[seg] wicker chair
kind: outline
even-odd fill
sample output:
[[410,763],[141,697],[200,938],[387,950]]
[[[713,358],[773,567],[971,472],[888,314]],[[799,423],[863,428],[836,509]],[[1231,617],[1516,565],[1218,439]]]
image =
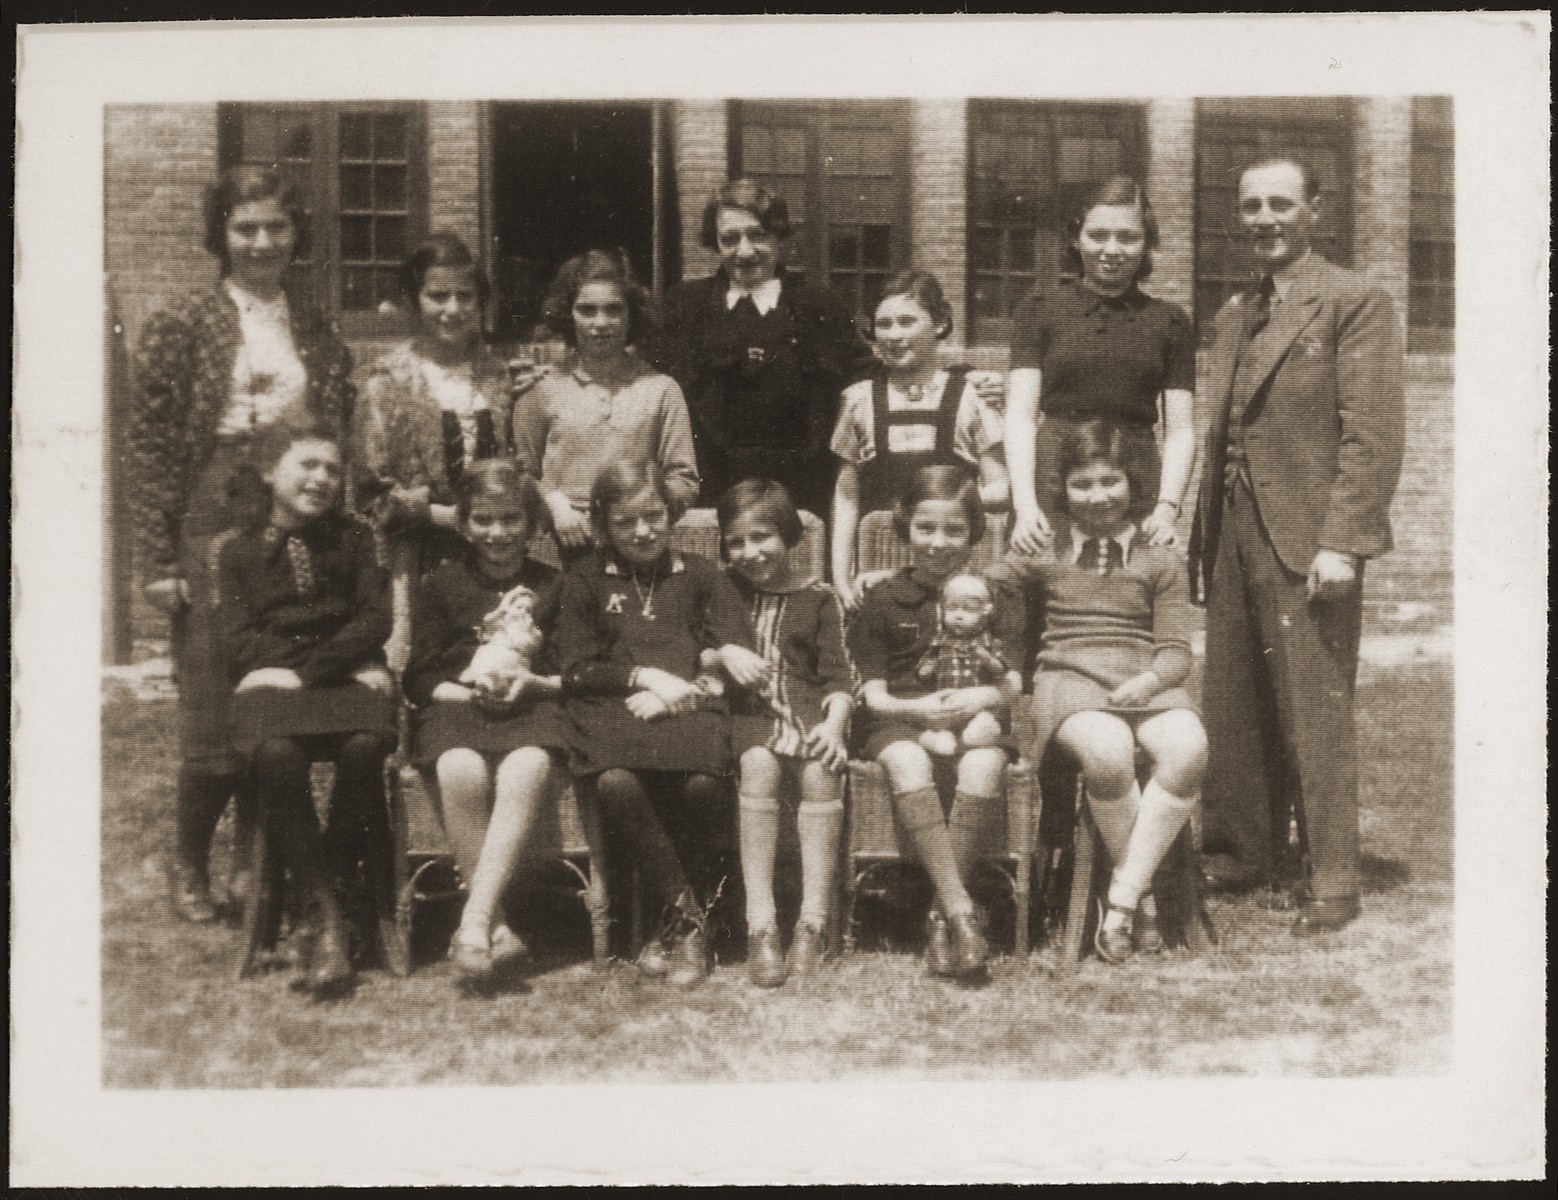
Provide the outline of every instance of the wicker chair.
[[[887,864],[913,860],[894,817],[885,769],[879,763],[859,761],[849,763],[848,831],[846,840],[844,941],[847,948],[854,944],[854,906],[860,892],[873,882],[873,876]],[[1014,902],[1015,952],[1025,954],[1030,948],[1030,909],[1034,835],[1040,813],[1031,765],[1021,758],[1007,767],[1005,784],[1006,818],[1003,835],[984,861],[995,865]],[[862,517],[857,539],[857,562],[860,573],[896,568],[908,562],[909,550],[893,529],[891,512],[875,511]],[[1006,543],[1007,513],[988,514],[986,535],[976,547],[969,566],[976,571],[998,559]]]

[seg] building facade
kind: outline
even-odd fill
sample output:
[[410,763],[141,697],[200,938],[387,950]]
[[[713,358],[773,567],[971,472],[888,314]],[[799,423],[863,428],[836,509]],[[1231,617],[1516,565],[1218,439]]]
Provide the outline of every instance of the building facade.
[[[404,330],[393,283],[399,258],[429,230],[453,228],[482,256],[498,295],[489,315],[496,337],[523,342],[531,335],[548,278],[561,260],[592,245],[621,246],[654,290],[712,271],[715,257],[698,243],[703,204],[716,186],[735,174],[759,178],[788,200],[795,229],[789,265],[828,284],[864,317],[890,272],[913,264],[938,276],[955,311],[951,352],[977,366],[1004,369],[1015,303],[1059,278],[1065,213],[1092,182],[1121,171],[1146,180],[1162,233],[1148,290],[1187,308],[1204,331],[1217,307],[1247,279],[1233,224],[1237,167],[1263,152],[1301,152],[1318,170],[1326,198],[1319,245],[1325,256],[1359,268],[1397,300],[1424,395],[1443,397],[1431,411],[1416,410],[1400,523],[1411,566],[1389,567],[1401,598],[1432,590],[1434,603],[1447,604],[1450,520],[1448,359],[1454,331],[1453,119],[1449,99],[1434,97],[1093,100],[979,99],[589,102],[385,102],[115,106],[105,111],[105,215],[111,381],[123,375],[112,356],[133,342],[146,315],[179,291],[215,279],[215,263],[202,248],[201,191],[222,166],[245,161],[277,164],[304,196],[308,223],[295,274],[340,320],[361,361]],[[117,529],[109,528],[111,613],[124,611],[131,572]],[[123,415],[110,397],[109,483],[120,483],[113,448]],[[127,637],[121,620],[111,638],[122,652]]]

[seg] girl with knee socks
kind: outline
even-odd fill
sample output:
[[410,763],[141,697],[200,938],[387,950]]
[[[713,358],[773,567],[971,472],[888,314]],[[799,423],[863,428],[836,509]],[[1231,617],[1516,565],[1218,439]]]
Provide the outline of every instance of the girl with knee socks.
[[[1033,761],[1039,762],[1052,740],[1080,763],[1089,810],[1114,869],[1094,941],[1099,955],[1113,964],[1162,946],[1151,888],[1157,867],[1190,816],[1198,800],[1206,759],[1206,737],[1191,700],[1182,685],[1189,673],[1191,616],[1184,565],[1172,547],[1151,545],[1137,523],[1149,468],[1126,431],[1107,420],[1092,420],[1066,432],[1058,451],[1068,513],[1056,532],[1054,551],[1040,556],[1009,555],[989,575],[1036,589],[1047,611],[1033,701],[1038,734]],[[1152,762],[1152,776],[1139,787],[1134,763],[1138,744]]]
[[[855,737],[859,755],[880,762],[887,772],[896,817],[935,886],[936,900],[928,919],[926,958],[931,974],[941,976],[975,974],[983,970],[989,953],[980,918],[965,886],[971,868],[1004,816],[1003,775],[1012,753],[1010,742],[968,750],[956,761],[956,792],[948,818],[937,789],[931,759],[918,740],[926,729],[960,729],[978,712],[993,709],[1006,713],[1022,682],[1015,670],[999,686],[929,689],[916,670],[939,628],[938,605],[942,584],[965,568],[985,526],[977,481],[971,470],[938,464],[916,470],[895,505],[895,528],[911,549],[911,563],[868,591],[848,641],[863,683],[863,707]],[[1021,662],[1024,619],[1020,597],[997,589],[990,628],[1008,650],[1009,662]]]
[[570,566],[564,576],[557,640],[567,711],[575,726],[579,785],[596,791],[607,827],[630,846],[635,865],[667,915],[661,930],[645,947],[638,964],[647,975],[666,975],[678,986],[694,986],[708,975],[704,905],[688,881],[683,862],[729,840],[729,737],[725,704],[708,682],[699,684],[701,651],[716,650],[721,664],[737,681],[757,679],[767,662],[753,652],[751,622],[737,590],[712,561],[672,549],[669,530],[680,509],[657,464],[625,461],[606,466],[591,489],[590,514],[599,547]]
[[536,594],[535,623],[549,634],[556,614],[560,580],[554,568],[525,557],[531,536],[547,526],[547,511],[537,486],[506,459],[473,463],[464,473],[457,494],[457,519],[466,544],[465,554],[437,566],[422,579],[415,598],[411,654],[405,678],[406,697],[417,707],[410,750],[413,763],[436,774],[445,825],[468,893],[461,923],[451,942],[450,955],[460,982],[480,982],[524,957],[527,948],[502,915],[502,899],[545,805],[555,804],[571,743],[569,726],[557,703],[561,687],[550,645],[545,644],[505,696],[492,696],[459,681],[480,645],[479,629],[513,589],[524,586]]
[[[717,505],[722,543],[730,574],[750,611],[765,669],[733,696],[732,749],[741,764],[738,797],[741,859],[747,910],[749,975],[757,986],[778,987],[790,973],[808,975],[820,964],[843,818],[843,773],[847,765],[847,730],[858,682],[843,638],[844,614],[838,597],[824,582],[800,576],[789,552],[802,540],[803,527],[791,496],[783,486],[770,480],[747,480],[730,489]],[[803,896],[786,963],[778,932],[772,881],[779,830],[779,793],[786,780],[799,791],[798,817]]]
[[[305,983],[318,995],[335,994],[350,985],[352,969],[341,903],[334,886],[363,860],[380,909],[380,937],[392,936],[393,862],[383,783],[383,764],[396,739],[396,706],[382,648],[390,625],[386,583],[376,558],[371,531],[340,511],[341,457],[335,433],[329,427],[277,425],[256,439],[255,462],[271,497],[264,527],[241,532],[223,547],[219,560],[222,619],[236,686],[232,702],[235,744],[249,755],[253,784],[272,844],[313,909],[314,937]],[[319,829],[309,787],[310,762],[334,761],[335,779],[326,830]]]

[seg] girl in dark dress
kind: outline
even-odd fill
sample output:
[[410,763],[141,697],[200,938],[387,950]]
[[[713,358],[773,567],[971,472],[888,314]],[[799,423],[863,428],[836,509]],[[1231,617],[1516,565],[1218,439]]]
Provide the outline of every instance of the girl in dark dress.
[[338,431],[344,428],[352,408],[351,357],[332,321],[285,288],[286,272],[297,248],[302,210],[297,197],[274,170],[248,165],[228,169],[205,198],[206,248],[220,262],[219,284],[183,297],[148,319],[135,359],[135,410],[129,435],[135,482],[131,497],[140,572],[148,601],[168,615],[179,693],[179,770],[176,804],[176,841],[168,860],[170,901],[178,918],[207,923],[217,916],[209,885],[208,856],[214,832],[230,796],[235,798],[233,896],[247,894],[242,866],[254,820],[239,757],[231,743],[227,708],[230,686],[220,635],[216,564],[221,545],[253,514],[245,512],[231,485],[249,468],[255,435],[280,420],[324,421]]
[[[894,813],[936,889],[936,902],[928,919],[926,959],[933,975],[973,975],[983,970],[989,953],[981,922],[965,886],[966,875],[1004,812],[1003,773],[1012,751],[1009,743],[966,750],[956,762],[956,793],[947,816],[937,788],[931,758],[918,739],[925,729],[960,729],[980,711],[998,710],[1004,715],[1021,688],[1021,675],[1013,670],[1000,685],[937,690],[919,675],[918,666],[939,630],[938,607],[944,582],[965,569],[974,546],[984,533],[984,515],[974,475],[959,467],[929,466],[915,473],[895,508],[895,526],[912,551],[912,563],[869,590],[849,634],[849,646],[864,682],[862,711],[856,721],[855,743],[858,757],[879,761],[887,772]],[[990,628],[1008,650],[1012,662],[1021,662],[1025,615],[1020,597],[998,590]]]
[[[1150,273],[1159,231],[1144,190],[1129,176],[1115,176],[1090,191],[1067,228],[1069,265],[1081,278],[1025,300],[1014,313],[1005,438],[1014,512],[1013,545],[1022,553],[1038,553],[1064,509],[1064,483],[1058,469],[1059,445],[1067,432],[1088,420],[1108,418],[1121,427],[1147,471],[1131,512],[1143,536],[1157,546],[1174,542],[1177,518],[1193,471],[1196,448],[1192,408],[1196,369],[1194,332],[1188,316],[1176,305],[1144,293],[1139,285]],[[1160,460],[1156,434],[1162,404],[1163,447]]]
[[461,923],[451,943],[450,956],[461,981],[479,981],[524,955],[525,945],[501,917],[501,900],[546,805],[555,805],[570,746],[569,727],[557,703],[561,687],[550,648],[544,645],[508,695],[488,696],[459,681],[478,648],[483,621],[515,587],[524,586],[536,594],[535,623],[549,633],[556,614],[560,580],[555,569],[525,557],[533,533],[546,527],[546,507],[535,484],[506,459],[476,463],[465,472],[458,493],[459,521],[468,546],[465,555],[439,565],[422,579],[414,605],[413,645],[405,677],[406,697],[417,706],[410,755],[416,766],[435,770],[445,825],[469,893]]
[[[351,971],[343,912],[333,884],[352,876],[361,857],[380,908],[380,937],[393,936],[394,875],[382,769],[396,737],[396,703],[382,648],[389,626],[386,582],[377,563],[371,531],[340,511],[343,467],[332,429],[276,426],[260,437],[254,460],[271,495],[268,524],[240,534],[224,545],[219,562],[221,610],[235,688],[231,708],[235,745],[249,756],[253,783],[272,843],[315,912],[316,934],[306,982],[317,995],[333,994],[350,985]],[[310,791],[309,764],[327,759],[336,765],[327,829],[320,835]]]
[[699,681],[701,651],[713,648],[731,677],[747,687],[759,683],[768,666],[752,649],[752,627],[739,594],[715,563],[671,549],[670,526],[678,514],[657,465],[625,462],[606,467],[592,491],[591,514],[599,547],[569,567],[564,577],[557,643],[568,713],[575,726],[579,786],[596,789],[608,831],[624,839],[656,900],[668,910],[664,930],[647,944],[638,964],[647,975],[667,974],[678,986],[694,986],[707,976],[705,912],[682,867],[685,857],[703,856],[731,841],[729,728],[724,701]]
[[[843,776],[848,760],[847,731],[858,683],[844,640],[844,609],[828,584],[799,574],[790,554],[804,534],[800,517],[786,489],[771,480],[750,480],[737,485],[721,499],[718,510],[723,550],[731,577],[751,611],[759,652],[768,666],[759,688],[739,690],[732,699],[732,748],[740,763],[739,809],[742,870],[747,906],[749,976],[757,986],[778,987],[790,973],[806,975],[820,965],[843,819]],[[773,878],[779,830],[779,797],[786,780],[799,791],[798,820],[803,900],[786,962],[777,930]]]

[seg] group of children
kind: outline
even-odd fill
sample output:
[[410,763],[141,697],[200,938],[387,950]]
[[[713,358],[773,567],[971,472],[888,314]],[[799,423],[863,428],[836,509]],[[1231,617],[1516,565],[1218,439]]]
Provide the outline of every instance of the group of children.
[[[448,834],[469,895],[449,953],[461,981],[486,981],[527,954],[501,903],[534,831],[568,779],[599,812],[663,914],[637,966],[680,987],[708,975],[708,910],[738,855],[746,907],[748,976],[761,987],[814,972],[823,960],[850,758],[878,761],[887,773],[896,819],[936,889],[925,940],[930,973],[963,978],[984,971],[989,952],[981,916],[966,887],[970,869],[1004,819],[1003,771],[1017,753],[1009,715],[1022,689],[1028,611],[1046,611],[1034,691],[1039,743],[1021,750],[1035,760],[1053,739],[1080,764],[1092,814],[1115,867],[1096,947],[1111,962],[1157,945],[1151,875],[1196,802],[1205,741],[1183,682],[1190,665],[1185,575],[1176,554],[1138,536],[1139,469],[1128,442],[1104,420],[1070,432],[1060,453],[1070,520],[1044,555],[1011,554],[980,576],[967,570],[990,510],[1006,500],[999,417],[965,377],[935,364],[951,315],[933,277],[913,271],[890,282],[875,314],[874,341],[885,372],[846,391],[832,446],[842,462],[833,512],[831,588],[797,562],[802,520],[785,488],[760,478],[738,483],[717,500],[722,564],[675,550],[670,530],[697,493],[689,425],[676,385],[630,351],[644,320],[643,295],[618,256],[592,252],[565,266],[546,311],[574,356],[526,389],[513,407],[508,455],[481,386],[480,273],[459,240],[443,235],[407,264],[422,333],[409,352],[375,369],[352,438],[355,501],[390,547],[388,578],[368,528],[345,514],[342,445],[327,428],[279,425],[258,443],[254,460],[269,491],[268,518],[224,544],[218,562],[237,734],[279,854],[318,915],[305,981],[317,995],[337,994],[352,978],[345,917],[332,881],[359,869],[378,888],[390,871],[382,768],[396,735],[394,667],[413,710],[408,756],[435,777]],[[803,898],[787,945],[776,924],[774,869],[783,797],[796,796]],[[888,507],[910,562],[884,579],[860,579],[853,552],[861,515]],[[322,831],[308,797],[309,762],[335,761],[335,795]],[[533,537],[555,536],[563,572],[526,557]],[[426,393],[442,420],[414,422],[411,393]],[[1136,745],[1153,761],[1150,781],[1137,785]]]

